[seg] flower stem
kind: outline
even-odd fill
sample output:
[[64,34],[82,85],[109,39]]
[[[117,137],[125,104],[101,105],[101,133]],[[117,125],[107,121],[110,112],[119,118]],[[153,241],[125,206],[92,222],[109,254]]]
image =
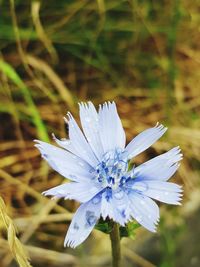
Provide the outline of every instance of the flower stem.
[[110,233],[111,244],[112,250],[112,267],[120,267],[121,265],[121,259],[120,242],[120,238],[119,225],[117,223],[113,223],[113,228],[111,232]]

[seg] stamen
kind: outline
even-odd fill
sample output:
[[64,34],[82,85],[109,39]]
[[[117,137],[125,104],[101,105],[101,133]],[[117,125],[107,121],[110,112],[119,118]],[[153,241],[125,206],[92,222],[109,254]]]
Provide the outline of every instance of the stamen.
[[95,172],[96,173],[95,178],[99,183],[101,183],[102,187],[107,188],[117,189],[118,187],[123,185],[126,181],[128,179],[127,174],[128,164],[128,160],[125,158],[121,149],[115,149],[117,150],[110,151],[106,153],[103,157],[102,162],[97,165]]

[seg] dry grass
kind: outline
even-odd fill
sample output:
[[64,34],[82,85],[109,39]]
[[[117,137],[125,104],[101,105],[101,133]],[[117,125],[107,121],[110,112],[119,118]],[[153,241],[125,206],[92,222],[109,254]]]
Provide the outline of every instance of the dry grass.
[[[135,160],[136,165],[177,145],[181,146],[184,156],[180,169],[174,179],[184,186],[184,198],[182,207],[174,208],[161,207],[162,223],[159,234],[159,243],[161,248],[153,259],[156,266],[166,267],[179,266],[175,254],[178,247],[178,236],[171,243],[166,229],[174,229],[177,233],[181,230],[183,236],[189,235],[196,230],[184,228],[188,219],[194,215],[200,207],[199,191],[200,131],[200,97],[199,8],[198,3],[189,1],[154,1],[92,1],[73,1],[66,5],[64,1],[47,3],[31,1],[25,4],[20,1],[9,0],[1,3],[3,11],[0,49],[0,116],[1,120],[0,143],[0,178],[1,182],[0,193],[7,206],[8,217],[3,204],[1,214],[7,217],[6,226],[9,231],[7,246],[2,231],[0,259],[3,267],[15,266],[10,253],[9,246],[17,259],[21,258],[24,266],[29,266],[16,235],[11,217],[19,230],[19,236],[29,253],[33,266],[43,266],[48,262],[49,266],[72,266],[109,266],[110,256],[110,246],[107,236],[95,231],[86,243],[74,251],[63,247],[63,239],[72,215],[78,204],[73,202],[61,201],[52,201],[41,195],[41,192],[62,182],[62,178],[50,169],[41,159],[38,152],[33,146],[32,139],[39,138],[49,141],[52,132],[61,137],[65,137],[67,132],[62,118],[70,109],[78,120],[78,109],[77,102],[91,100],[97,105],[105,100],[115,100],[127,134],[128,141],[139,132],[159,121],[169,126],[168,133],[150,149]],[[124,255],[124,266],[132,266],[133,262],[140,266],[154,266],[136,254],[131,254],[131,250],[153,237],[144,230],[138,229],[136,241],[128,240],[123,241]],[[188,254],[187,267],[191,263]],[[21,248],[17,252],[16,247]]]
[[1,220],[3,223],[7,231],[7,236],[9,247],[13,255],[13,256],[19,265],[21,267],[31,267],[29,260],[28,254],[25,251],[21,243],[17,237],[16,234],[16,229],[11,218],[7,215],[6,211],[6,207],[4,202],[2,198],[0,196],[0,210]]

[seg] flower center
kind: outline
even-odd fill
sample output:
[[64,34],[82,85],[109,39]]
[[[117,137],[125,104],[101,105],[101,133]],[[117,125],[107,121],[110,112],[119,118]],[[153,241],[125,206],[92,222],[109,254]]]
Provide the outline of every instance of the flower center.
[[123,152],[121,149],[117,149],[107,152],[103,157],[102,162],[97,165],[95,172],[95,177],[102,185],[103,188],[108,187],[114,189],[118,188],[119,186],[125,182],[127,178],[126,176],[128,168],[128,162],[126,158],[124,157]]

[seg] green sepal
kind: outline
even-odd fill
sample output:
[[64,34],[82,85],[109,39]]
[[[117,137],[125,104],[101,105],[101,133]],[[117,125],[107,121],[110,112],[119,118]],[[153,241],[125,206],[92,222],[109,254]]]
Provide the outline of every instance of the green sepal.
[[131,239],[135,239],[136,234],[135,231],[136,229],[140,227],[140,224],[136,223],[138,222],[133,221],[131,222],[129,222],[125,227],[121,226],[120,227],[120,235],[121,239],[123,237],[130,237]]
[[112,230],[113,225],[112,221],[108,220],[110,219],[103,220],[103,218],[100,218],[98,222],[95,226],[95,230],[96,229],[103,232],[103,233],[110,234],[110,233]]

